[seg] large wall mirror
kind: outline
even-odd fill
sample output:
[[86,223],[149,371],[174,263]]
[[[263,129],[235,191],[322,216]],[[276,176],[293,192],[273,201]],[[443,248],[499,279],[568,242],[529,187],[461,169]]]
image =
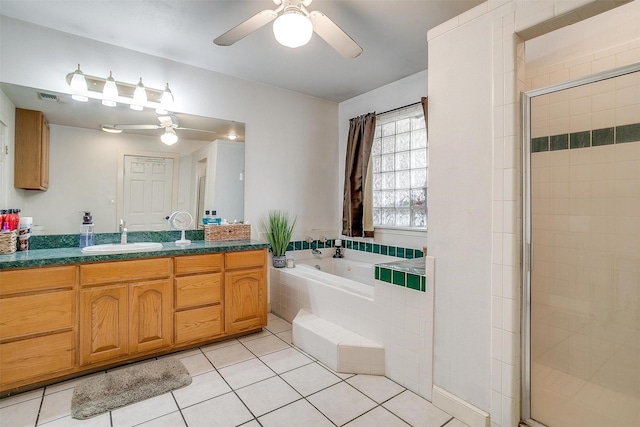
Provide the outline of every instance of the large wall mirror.
[[[194,228],[200,223],[205,210],[216,210],[218,216],[231,222],[244,220],[244,123],[180,113],[169,113],[170,120],[152,110],[133,111],[126,104],[108,108],[93,98],[83,103],[72,100],[70,95],[0,82],[0,89],[17,108],[42,111],[50,126],[49,190],[45,191],[20,190],[23,200],[22,215],[34,217],[34,231],[43,234],[77,234],[83,211],[92,212],[96,232],[117,232],[120,219],[126,219],[129,231],[157,231],[170,229],[166,217],[176,209],[190,212],[195,219]],[[172,145],[163,144],[160,137],[167,129],[161,125],[168,120],[173,124],[179,141]],[[123,127],[122,132],[114,134],[103,129]]]

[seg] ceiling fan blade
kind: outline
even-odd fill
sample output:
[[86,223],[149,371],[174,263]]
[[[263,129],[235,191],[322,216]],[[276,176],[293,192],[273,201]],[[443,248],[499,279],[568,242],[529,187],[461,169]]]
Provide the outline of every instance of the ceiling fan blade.
[[231,45],[275,19],[277,15],[277,12],[273,10],[264,10],[221,35],[214,40],[214,44],[221,46],[229,46]]
[[199,129],[183,127],[177,127],[174,129],[181,130],[192,131],[199,132],[215,134],[219,133],[218,132],[209,130]]
[[113,128],[121,130],[153,130],[158,129],[162,126],[156,125],[146,125],[126,124],[114,124]]
[[362,53],[362,48],[336,24],[320,11],[313,11],[308,15],[313,25],[313,30],[326,42],[341,54],[344,58],[355,58]]

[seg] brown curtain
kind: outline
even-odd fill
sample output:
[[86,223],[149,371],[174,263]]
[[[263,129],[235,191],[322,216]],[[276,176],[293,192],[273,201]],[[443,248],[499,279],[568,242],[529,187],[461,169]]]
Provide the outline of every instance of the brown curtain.
[[342,235],[353,237],[365,237],[363,222],[364,211],[365,185],[375,130],[376,114],[373,112],[350,120],[346,154],[342,228]]
[[422,97],[421,99],[421,103],[424,115],[426,127],[427,137],[428,139],[428,97]]

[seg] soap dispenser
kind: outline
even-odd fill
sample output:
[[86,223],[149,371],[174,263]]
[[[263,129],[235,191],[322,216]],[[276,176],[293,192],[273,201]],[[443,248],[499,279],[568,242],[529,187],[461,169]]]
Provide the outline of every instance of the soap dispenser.
[[80,228],[80,242],[79,247],[82,248],[94,245],[94,233],[93,229],[94,225],[92,221],[92,217],[90,211],[84,211],[83,221]]

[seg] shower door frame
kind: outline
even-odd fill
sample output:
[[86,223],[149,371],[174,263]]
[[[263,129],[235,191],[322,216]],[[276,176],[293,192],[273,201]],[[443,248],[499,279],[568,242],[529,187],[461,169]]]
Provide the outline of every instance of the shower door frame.
[[533,262],[533,253],[531,243],[531,145],[531,98],[581,86],[629,74],[640,71],[640,63],[616,68],[587,76],[532,90],[523,93],[521,98],[522,144],[522,210],[523,214],[522,231],[522,287],[521,336],[521,419],[526,425],[534,427],[545,427],[544,425],[531,418],[531,318],[531,266]]

